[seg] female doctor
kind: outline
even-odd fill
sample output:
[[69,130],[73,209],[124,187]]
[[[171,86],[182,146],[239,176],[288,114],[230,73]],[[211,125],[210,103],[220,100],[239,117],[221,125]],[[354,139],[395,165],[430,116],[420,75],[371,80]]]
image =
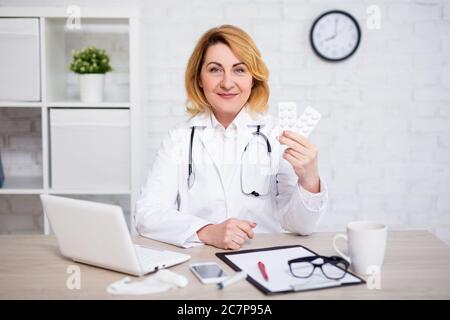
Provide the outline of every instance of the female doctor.
[[187,112],[191,117],[183,123],[172,129],[162,143],[136,205],[135,218],[136,228],[142,236],[184,247],[206,244],[225,249],[238,249],[258,232],[279,232],[288,231],[302,235],[311,234],[327,206],[328,199],[326,186],[319,176],[318,170],[317,149],[309,140],[291,131],[281,131],[272,117],[265,114],[269,97],[268,70],[261,58],[260,52],[248,34],[235,26],[224,25],[207,31],[199,40],[189,60],[185,76],[185,83],[187,94]]

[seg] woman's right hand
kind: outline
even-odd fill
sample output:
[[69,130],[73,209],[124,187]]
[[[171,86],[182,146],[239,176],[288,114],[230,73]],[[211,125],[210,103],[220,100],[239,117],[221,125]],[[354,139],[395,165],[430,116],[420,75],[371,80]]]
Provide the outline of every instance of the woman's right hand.
[[223,249],[231,249],[235,250],[240,248],[244,243],[246,239],[252,239],[254,235],[253,229],[257,223],[245,220],[241,220],[234,218],[230,218],[219,224],[213,224],[207,225],[197,231],[198,238],[206,244],[215,246],[215,247]]

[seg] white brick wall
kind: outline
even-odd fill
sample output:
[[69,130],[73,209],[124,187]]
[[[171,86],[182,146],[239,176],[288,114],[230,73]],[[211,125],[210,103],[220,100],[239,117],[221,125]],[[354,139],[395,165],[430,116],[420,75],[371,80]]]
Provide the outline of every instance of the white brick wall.
[[[133,1],[140,7],[143,15],[141,36],[142,44],[142,78],[144,157],[143,182],[161,140],[169,128],[184,117],[183,104],[185,97],[183,85],[184,67],[197,39],[210,27],[226,23],[236,24],[250,33],[260,48],[271,72],[271,90],[270,105],[275,106],[279,101],[296,100],[301,108],[310,103],[325,115],[311,139],[319,148],[321,175],[329,183],[331,202],[330,210],[321,223],[320,230],[343,230],[348,220],[368,218],[386,222],[393,228],[428,228],[450,245],[450,3],[446,0],[375,0],[371,1],[343,0],[224,0],[212,1],[202,0],[184,1],[180,0],[158,1]],[[363,32],[361,45],[355,55],[347,61],[336,64],[325,63],[314,55],[309,45],[308,34],[313,20],[323,11],[336,8],[348,11],[358,19]],[[378,5],[381,11],[381,30],[369,30],[366,25],[368,5]],[[45,5],[86,4],[87,1],[64,1],[48,0],[41,2]],[[97,6],[115,6],[128,5],[130,1],[96,1]],[[36,5],[36,1],[0,0],[0,4],[17,5]],[[27,122],[16,125],[27,127]]]
[[2,160],[5,174],[16,176],[42,176],[42,159],[41,116],[41,108],[0,108],[0,129]]

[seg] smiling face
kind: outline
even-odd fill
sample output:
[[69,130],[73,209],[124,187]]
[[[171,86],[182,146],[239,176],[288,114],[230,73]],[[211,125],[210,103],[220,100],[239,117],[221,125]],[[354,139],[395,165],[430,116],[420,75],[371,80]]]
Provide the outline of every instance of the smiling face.
[[252,76],[249,70],[245,64],[237,58],[228,46],[222,43],[218,43],[209,47],[206,52],[204,62],[201,69],[199,84],[212,108],[212,110],[218,121],[229,124],[247,102],[251,93],[252,85]]

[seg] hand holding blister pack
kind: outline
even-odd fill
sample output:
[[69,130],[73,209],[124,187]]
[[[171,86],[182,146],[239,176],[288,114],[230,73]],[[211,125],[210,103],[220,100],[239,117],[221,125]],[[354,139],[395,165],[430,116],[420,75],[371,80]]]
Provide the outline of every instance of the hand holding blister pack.
[[318,111],[313,108],[309,106],[307,107],[299,118],[296,117],[297,113],[297,106],[295,102],[283,102],[279,104],[279,114],[281,134],[283,130],[289,130],[297,133],[307,138],[311,133],[321,119],[322,115]]

